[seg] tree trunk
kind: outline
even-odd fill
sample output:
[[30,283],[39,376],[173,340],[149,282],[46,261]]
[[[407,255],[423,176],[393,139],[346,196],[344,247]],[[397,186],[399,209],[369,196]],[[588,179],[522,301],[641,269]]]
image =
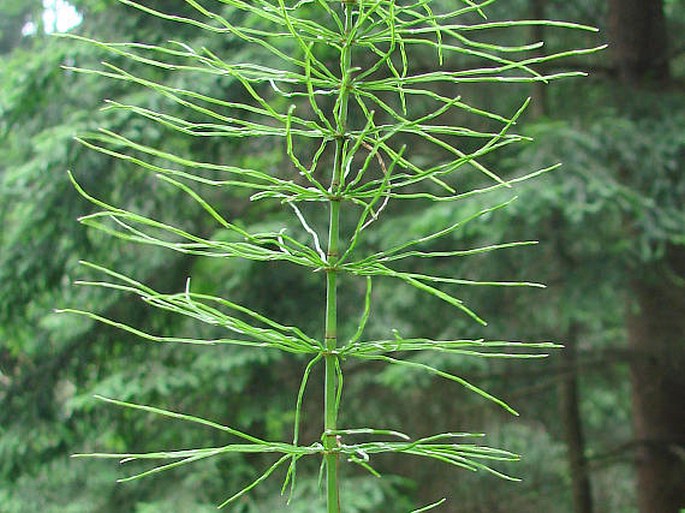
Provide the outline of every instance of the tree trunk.
[[[630,298],[628,305],[627,323],[629,344],[632,355],[631,366],[633,421],[637,446],[636,460],[638,505],[640,513],[679,513],[685,506],[685,290],[678,283],[685,274],[685,248],[671,245],[659,261],[633,270],[629,288]],[[624,85],[641,86],[656,82],[665,82],[670,78],[668,46],[663,0],[609,0],[609,18],[617,77]]]
[[560,415],[564,430],[572,485],[573,505],[574,513],[593,513],[593,505],[591,487],[585,455],[585,443],[582,428],[581,415],[579,405],[577,351],[579,325],[573,322],[564,341],[565,347],[562,354],[562,377],[559,388],[560,402],[559,401]]
[[633,384],[632,401],[635,434],[638,448],[636,456],[639,512],[644,513],[679,513],[685,506],[685,292],[682,286],[677,286],[669,276],[676,270],[685,275],[685,247],[670,247],[666,262],[661,263],[662,269],[654,270],[654,280],[641,279],[633,281],[632,288],[634,296],[629,307],[629,342],[632,353],[631,375]]
[[645,81],[666,81],[670,75],[668,53],[668,44],[664,11],[663,0],[609,0],[609,24],[614,63],[620,80],[625,83],[633,84]]

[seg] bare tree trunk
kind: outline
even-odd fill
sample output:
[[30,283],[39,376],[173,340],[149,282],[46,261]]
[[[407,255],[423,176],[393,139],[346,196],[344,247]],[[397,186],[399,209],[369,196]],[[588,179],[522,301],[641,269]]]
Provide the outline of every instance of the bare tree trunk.
[[629,342],[633,355],[631,364],[633,416],[638,449],[636,456],[639,509],[641,513],[679,513],[685,506],[685,291],[668,277],[673,270],[685,271],[685,247],[671,247],[665,264],[670,268],[656,271],[654,280],[635,280],[632,285],[634,296],[629,313]]
[[633,84],[647,80],[658,81],[666,81],[670,76],[668,53],[668,43],[664,11],[663,0],[609,0],[609,25],[611,34],[614,63],[617,69],[619,79],[623,82]]
[[[633,419],[637,448],[636,460],[638,502],[640,513],[679,513],[685,506],[685,291],[681,281],[685,274],[685,247],[671,245],[659,262],[632,270],[627,319],[629,344],[632,354],[631,367]],[[668,81],[670,77],[667,36],[663,0],[609,0],[609,19],[618,78],[624,84],[630,86],[644,86],[651,83]]]
[[560,414],[565,434],[568,458],[572,484],[573,508],[575,513],[593,513],[593,504],[591,487],[585,455],[585,442],[583,434],[579,401],[577,351],[577,347],[579,335],[579,326],[575,322],[570,326],[568,334],[564,342],[565,347],[562,353],[562,379],[559,386],[560,402]]
[[[579,388],[578,343],[582,323],[575,319],[571,319],[563,341],[565,347],[561,353],[561,377],[558,388],[559,400],[559,413],[566,444],[568,466],[571,477],[573,508],[574,513],[594,513],[592,490],[585,451],[585,443],[580,406]],[[569,251],[563,236],[564,230],[563,216],[557,211],[551,216],[553,231],[556,235],[555,246],[557,257],[563,264],[558,268],[559,275],[558,279],[563,283],[570,271],[580,265]],[[566,307],[564,299],[565,295],[562,290],[558,308],[562,309]]]

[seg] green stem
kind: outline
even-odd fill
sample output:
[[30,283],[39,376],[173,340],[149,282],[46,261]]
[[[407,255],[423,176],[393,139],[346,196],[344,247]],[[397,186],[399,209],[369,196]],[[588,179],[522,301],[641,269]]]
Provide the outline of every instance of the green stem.
[[[337,393],[336,358],[335,352],[337,345],[337,273],[330,269],[327,275],[326,336],[325,370],[324,427],[326,433],[331,433],[337,429],[337,410],[336,397]],[[328,513],[340,513],[340,505],[338,477],[338,464],[339,454],[337,450],[337,441],[334,434],[326,434],[324,438],[325,449],[327,499]],[[339,202],[332,202],[331,207],[331,221],[339,217]],[[332,240],[337,239],[337,234],[331,229]],[[333,255],[331,250],[329,245],[329,255]],[[337,204],[337,208],[332,207]]]
[[325,355],[324,414],[324,437],[326,472],[327,506],[328,513],[340,513],[341,509],[340,501],[338,468],[339,456],[336,437],[333,433],[337,428],[338,404],[337,398],[340,392],[337,388],[339,367],[337,360],[337,296],[339,248],[340,244],[340,218],[341,202],[338,196],[343,184],[343,163],[345,158],[350,70],[351,66],[351,43],[349,36],[352,26],[352,3],[344,2],[346,41],[342,48],[340,58],[341,86],[335,115],[338,135],[336,143],[334,166],[330,189],[329,212],[329,229],[326,301],[325,336],[326,350]]
[[[337,429],[337,371],[336,367],[337,331],[337,273],[335,266],[338,258],[340,201],[330,200],[330,215],[328,257],[329,266],[327,273],[325,343],[326,341],[325,367],[324,424],[325,433],[331,433]],[[338,462],[337,441],[334,434],[326,434],[324,438],[326,469],[327,504],[329,513],[340,513],[340,508],[338,473]],[[342,152],[340,148],[336,153],[336,164]]]

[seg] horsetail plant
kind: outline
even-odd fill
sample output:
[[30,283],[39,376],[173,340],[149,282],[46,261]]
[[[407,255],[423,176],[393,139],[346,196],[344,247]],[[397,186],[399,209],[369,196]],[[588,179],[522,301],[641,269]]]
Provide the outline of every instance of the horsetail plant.
[[[506,182],[483,162],[494,151],[527,139],[512,130],[530,102],[528,98],[509,116],[470,105],[458,94],[468,84],[545,82],[583,74],[575,71],[547,74],[538,66],[558,59],[596,52],[599,47],[539,55],[540,42],[515,46],[496,45],[480,40],[493,30],[526,28],[535,25],[592,32],[594,28],[557,21],[488,21],[485,11],[495,0],[445,2],[431,0],[185,0],[197,15],[193,17],[163,12],[133,0],[119,2],[167,21],[184,24],[260,49],[269,63],[245,62],[176,41],[165,45],[99,42],[76,36],[123,59],[175,73],[201,73],[232,79],[241,93],[226,99],[153,81],[106,62],[101,70],[69,68],[150,89],[189,112],[187,119],[129,104],[110,102],[109,108],[121,109],[193,138],[263,138],[282,141],[285,167],[275,174],[238,165],[192,160],[106,130],[85,135],[79,140],[88,147],[147,170],[197,203],[222,229],[234,235],[232,240],[215,240],[118,207],[92,196],[70,175],[77,191],[101,210],[80,219],[82,223],[128,241],[157,246],[200,257],[289,263],[306,268],[325,279],[325,332],[317,336],[277,321],[230,300],[194,291],[190,280],[180,293],[160,293],[130,277],[92,263],[83,264],[103,275],[102,281],[79,283],[130,292],[150,305],[222,328],[226,336],[210,339],[159,336],[88,311],[68,310],[156,342],[208,345],[225,344],[280,351],[309,358],[295,400],[294,434],[291,441],[270,441],[203,418],[150,406],[99,397],[114,405],[212,427],[239,440],[221,447],[136,454],[83,454],[77,456],[154,461],[157,465],[121,481],[140,478],[210,457],[232,453],[273,453],[275,462],[249,484],[222,502],[219,507],[230,505],[282,467],[285,471],[283,490],[295,490],[297,462],[306,457],[321,458],[327,513],[342,512],[338,470],[342,461],[359,465],[375,475],[373,456],[384,453],[400,453],[433,459],[455,467],[485,471],[509,479],[490,465],[494,462],[516,460],[516,454],[476,444],[470,439],[478,434],[448,432],[416,439],[392,429],[340,426],[337,419],[342,398],[345,361],[354,359],[416,369],[453,381],[516,415],[508,404],[454,373],[403,356],[428,351],[491,358],[541,358],[553,343],[405,338],[394,329],[386,340],[368,340],[364,333],[373,303],[372,285],[380,278],[393,278],[445,302],[483,326],[486,322],[445,285],[541,286],[522,282],[478,282],[405,270],[401,264],[412,259],[462,257],[535,243],[527,240],[459,250],[431,251],[430,242],[448,237],[463,226],[507,205],[511,199],[397,245],[371,252],[363,243],[365,235],[391,202],[455,202],[506,188],[554,169],[555,165]],[[251,191],[251,201],[275,201],[290,210],[307,235],[307,241],[282,231],[253,233],[232,222],[200,194],[201,187],[237,187]],[[300,443],[301,405],[314,367],[324,366],[323,424],[320,441],[306,446]],[[349,341],[338,336],[338,287],[341,280],[360,280],[366,283],[363,313],[357,329]],[[302,204],[318,205],[327,209],[326,240],[319,236],[320,228]],[[479,119],[479,126],[497,126],[493,131],[455,125],[455,120]],[[475,173],[482,174],[487,184],[469,187]],[[425,512],[444,504],[444,499],[414,511]]]

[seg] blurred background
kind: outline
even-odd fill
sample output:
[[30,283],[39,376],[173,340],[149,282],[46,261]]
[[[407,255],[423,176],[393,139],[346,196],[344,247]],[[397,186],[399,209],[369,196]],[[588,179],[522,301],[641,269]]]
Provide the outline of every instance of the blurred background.
[[[391,426],[418,435],[447,430],[487,432],[487,443],[523,453],[523,461],[502,469],[524,479],[519,483],[404,458],[378,460],[384,480],[345,468],[345,512],[403,513],[444,496],[451,499],[440,511],[466,513],[680,513],[685,505],[685,2],[678,0],[505,0],[490,6],[492,19],[550,18],[599,26],[601,34],[562,32],[542,27],[488,34],[493,42],[546,40],[542,52],[609,42],[609,51],[556,64],[556,69],[586,69],[591,76],[546,86],[464,87],[459,92],[470,104],[509,114],[529,95],[534,101],[518,130],[536,140],[487,157],[503,177],[516,177],[562,160],[562,169],[517,186],[518,201],[431,247],[436,250],[518,240],[539,239],[540,245],[434,264],[445,273],[470,279],[545,281],[547,290],[471,288],[461,295],[490,321],[485,330],[414,290],[388,281],[376,286],[369,334],[383,336],[393,327],[404,335],[558,341],[565,346],[545,361],[507,363],[419,355],[415,358],[455,371],[513,404],[522,414],[516,420],[457,386],[421,375],[367,364],[347,364],[342,424]],[[68,31],[107,41],[167,42],[170,38],[242,60],[258,60],[255,50],[237,41],[156,19],[111,0],[2,0],[0,7],[0,513],[115,513],[208,512],[268,465],[268,457],[225,457],[126,484],[114,482],[128,472],[114,461],[70,460],[71,453],[93,451],[145,451],[215,445],[226,441],[215,432],[96,402],[95,394],[192,413],[272,439],[287,439],[292,428],[294,401],[305,361],[273,353],[233,348],[195,348],[147,344],[120,330],[79,318],[53,314],[55,307],[79,306],[160,334],[188,333],[212,336],[212,330],[148,307],[129,295],[74,287],[72,281],[92,277],[78,262],[81,258],[111,267],[164,291],[180,291],[191,274],[196,287],[246,305],[319,336],[322,330],[323,283],[320,276],[278,264],[207,260],[123,242],[82,227],[75,219],[94,209],[75,192],[65,173],[69,168],[92,195],[207,236],[223,236],[200,208],[134,165],[95,152],[73,142],[74,135],[100,127],[197,160],[232,163],[284,172],[282,142],[243,143],[187,138],[125,111],[101,110],[103,98],[154,108],[178,109],[147,89],[63,70],[62,66],[98,67],[105,54],[97,47],[53,36]],[[452,222],[497,199],[487,198],[474,202],[392,208],[365,241],[373,249]],[[208,193],[221,210],[246,228],[285,227],[296,232],[300,225],[276,203],[251,204],[244,191],[225,190]],[[223,97],[241,93],[231,80],[146,69],[145,77]],[[286,510],[274,478],[232,509],[244,513]],[[316,463],[303,474],[298,496],[287,512],[320,512]],[[349,331],[358,317],[364,283],[342,283],[341,320]],[[307,397],[304,441],[318,439],[321,392],[312,385]],[[195,12],[180,0],[150,0],[144,4],[191,15]],[[107,61],[132,69],[120,56],[107,55]]]

